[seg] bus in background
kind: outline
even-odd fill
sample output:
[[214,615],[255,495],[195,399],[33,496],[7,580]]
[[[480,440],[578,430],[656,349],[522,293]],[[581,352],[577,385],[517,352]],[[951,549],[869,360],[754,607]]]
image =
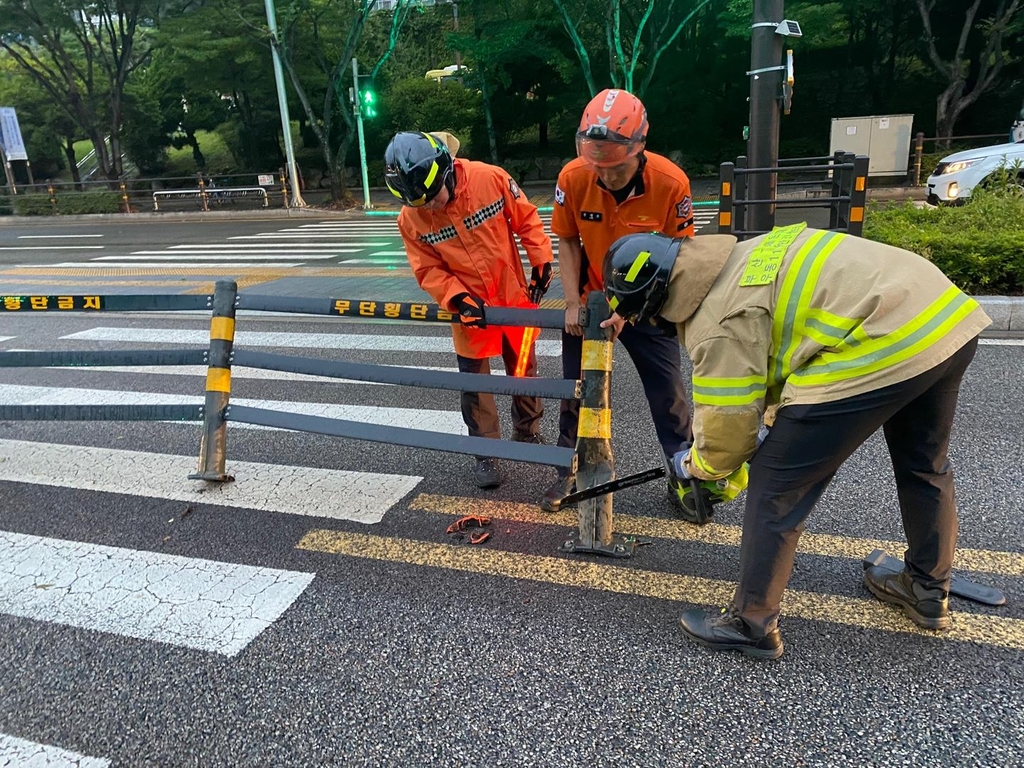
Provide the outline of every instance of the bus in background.
[[451,65],[440,69],[435,69],[427,71],[425,75],[425,79],[430,79],[439,83],[452,81],[459,82],[461,78],[469,74],[468,68],[464,66]]

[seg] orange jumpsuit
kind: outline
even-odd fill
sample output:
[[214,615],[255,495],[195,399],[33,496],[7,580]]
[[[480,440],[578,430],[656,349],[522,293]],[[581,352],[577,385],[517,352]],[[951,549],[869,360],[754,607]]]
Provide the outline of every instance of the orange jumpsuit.
[[[397,220],[409,261],[419,285],[442,307],[456,311],[451,299],[462,292],[482,298],[486,306],[531,307],[526,279],[514,235],[518,235],[532,266],[540,266],[553,260],[552,246],[535,207],[504,170],[488,164],[455,158],[456,195],[442,210],[403,207]],[[466,328],[456,324],[452,328],[455,352],[463,357],[479,359],[501,355],[503,334],[513,349],[520,350],[524,328],[514,327]]]

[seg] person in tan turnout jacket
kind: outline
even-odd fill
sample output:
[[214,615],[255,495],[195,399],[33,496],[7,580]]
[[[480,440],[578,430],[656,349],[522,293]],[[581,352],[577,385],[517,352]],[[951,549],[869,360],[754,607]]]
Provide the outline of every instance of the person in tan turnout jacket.
[[744,242],[720,234],[675,240],[659,234],[629,235],[614,243],[605,266],[606,293],[614,313],[635,323],[659,317],[674,323],[693,364],[694,443],[674,457],[673,469],[680,478],[701,480],[713,499],[730,498],[749,477],[742,536],[739,583],[731,605],[714,615],[688,610],[679,621],[688,637],[717,650],[734,650],[764,658],[778,658],[783,649],[778,623],[782,595],[791,573],[797,541],[805,519],[843,461],[881,426],[893,464],[908,547],[903,571],[896,573],[877,566],[865,572],[866,587],[881,600],[897,605],[918,625],[935,630],[948,628],[948,590],[957,532],[953,476],[946,456],[960,381],[975,353],[978,335],[990,322],[978,303],[955,287],[933,264],[911,252],[843,234],[796,224]]

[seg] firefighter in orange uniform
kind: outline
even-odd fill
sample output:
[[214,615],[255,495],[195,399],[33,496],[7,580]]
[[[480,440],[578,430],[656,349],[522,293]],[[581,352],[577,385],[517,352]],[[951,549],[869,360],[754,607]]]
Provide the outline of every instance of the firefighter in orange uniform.
[[[501,354],[507,372],[520,371],[526,376],[536,375],[536,358],[533,344],[527,341],[525,366],[520,360],[526,329],[515,327],[487,327],[485,305],[532,308],[549,287],[552,274],[553,250],[537,211],[511,177],[497,166],[455,158],[459,140],[445,133],[402,132],[395,135],[385,152],[385,180],[390,189],[404,204],[397,221],[409,261],[419,285],[442,307],[459,314],[462,323],[451,328],[460,372],[490,374],[489,358]],[[493,394],[464,392],[461,397],[462,415],[471,436],[501,439],[500,426]],[[513,441],[542,443],[539,428],[544,409],[540,398],[521,396],[512,397]],[[474,471],[475,483],[482,488],[497,488],[501,481],[497,459],[478,456]],[[514,236],[518,236],[533,268],[528,285]]]
[[[639,99],[624,90],[604,90],[585,107],[576,139],[578,157],[563,167],[556,186],[552,230],[559,238],[559,266],[567,306],[562,351],[563,379],[581,378],[582,332],[577,315],[589,292],[604,290],[603,264],[610,245],[624,235],[657,231],[675,238],[694,235],[690,182],[684,172],[665,157],[645,150],[648,127],[646,111]],[[672,324],[624,326],[620,318],[613,329],[636,366],[650,408],[664,460],[668,463],[681,446],[691,440],[690,408],[680,369],[680,346]],[[561,403],[559,446],[576,447],[579,402],[566,400]],[[549,512],[560,509],[562,498],[574,489],[575,478],[566,470],[559,470],[558,478],[545,494],[540,507]],[[682,500],[687,489],[668,474],[669,495],[685,518],[692,520],[692,513]]]

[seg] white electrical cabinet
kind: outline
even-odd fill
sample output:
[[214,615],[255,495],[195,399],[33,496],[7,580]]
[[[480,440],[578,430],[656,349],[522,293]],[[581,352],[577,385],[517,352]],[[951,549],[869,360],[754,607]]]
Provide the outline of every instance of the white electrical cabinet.
[[903,176],[908,172],[913,120],[913,114],[838,118],[831,119],[830,154],[840,151],[869,156],[868,176]]

